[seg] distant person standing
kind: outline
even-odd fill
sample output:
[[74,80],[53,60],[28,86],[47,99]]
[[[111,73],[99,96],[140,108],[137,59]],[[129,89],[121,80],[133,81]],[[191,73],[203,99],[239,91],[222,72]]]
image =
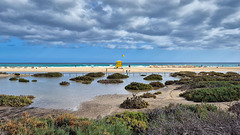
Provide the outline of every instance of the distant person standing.
[[75,67],[76,69],[76,64]]
[[130,64],[129,67],[130,69]]

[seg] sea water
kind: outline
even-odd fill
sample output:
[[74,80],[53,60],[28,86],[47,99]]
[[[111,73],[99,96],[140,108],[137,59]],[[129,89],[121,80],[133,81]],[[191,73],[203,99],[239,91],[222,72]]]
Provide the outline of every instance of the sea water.
[[[79,67],[114,67],[115,65],[115,63],[14,63],[0,63],[0,67],[76,67],[74,66]],[[124,63],[123,61],[123,67],[128,67],[129,65],[132,67],[148,67],[151,65],[165,66],[168,65],[178,65],[176,66],[182,65],[180,66],[186,65],[190,65],[200,67],[200,66],[215,67],[235,67],[240,66],[240,63]]]
[[[42,78],[30,76],[24,78],[31,81],[29,83],[23,83],[16,81],[9,81],[9,78],[0,78],[0,94],[13,95],[31,95],[35,96],[34,103],[29,106],[32,107],[49,108],[56,109],[60,109],[77,110],[81,103],[88,101],[99,95],[114,94],[131,94],[131,92],[127,91],[124,87],[132,82],[150,83],[152,81],[143,80],[144,76],[139,75],[144,74],[150,75],[150,73],[134,73],[129,74],[130,77],[126,79],[122,79],[125,83],[117,84],[101,84],[96,82],[101,79],[106,79],[106,76],[97,78],[90,84],[83,84],[73,81],[69,81],[69,79],[84,74],[74,73],[72,74],[64,74],[64,76],[59,78]],[[168,80],[176,80],[180,78],[174,78],[170,76],[170,73],[157,73],[163,76],[162,84],[163,83]],[[67,81],[71,83],[69,86],[62,86],[58,84],[63,81]],[[31,80],[35,80],[36,78],[37,82],[32,82]]]

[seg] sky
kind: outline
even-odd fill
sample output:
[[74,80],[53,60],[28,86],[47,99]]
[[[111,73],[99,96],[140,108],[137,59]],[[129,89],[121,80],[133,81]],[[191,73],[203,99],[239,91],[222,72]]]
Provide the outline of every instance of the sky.
[[[78,62],[114,62],[119,59],[125,62],[240,62],[240,0],[0,0],[0,63],[37,62],[37,63],[52,62],[63,63],[67,62],[71,63]],[[124,59],[121,54],[125,55]]]

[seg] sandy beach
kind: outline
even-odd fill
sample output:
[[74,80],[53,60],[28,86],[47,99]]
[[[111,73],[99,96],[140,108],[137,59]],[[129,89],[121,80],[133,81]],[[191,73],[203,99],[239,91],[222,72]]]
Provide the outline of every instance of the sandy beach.
[[14,68],[6,67],[8,68],[2,67],[0,68],[0,72],[107,72],[126,72],[126,70],[130,71],[131,72],[154,72],[169,72],[188,71],[200,72],[203,71],[233,71],[237,72],[240,71],[240,67],[151,67],[153,68],[147,67],[130,67],[132,68],[125,67],[121,69],[115,69],[112,67],[46,67],[38,67],[30,68],[32,67],[23,68],[25,67],[19,68]]

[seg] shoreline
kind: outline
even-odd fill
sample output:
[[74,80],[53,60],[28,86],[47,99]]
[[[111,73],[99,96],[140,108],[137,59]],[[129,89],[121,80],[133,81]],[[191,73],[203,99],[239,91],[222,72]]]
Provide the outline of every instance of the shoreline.
[[32,67],[24,68],[25,67],[19,68],[11,68],[7,67],[9,68],[0,68],[0,72],[81,72],[79,73],[84,72],[114,72],[125,73],[126,71],[127,70],[133,73],[137,73],[136,72],[140,73],[159,72],[170,72],[189,71],[197,72],[206,71],[231,71],[240,72],[240,67],[129,67],[125,67],[121,69],[115,69],[112,67],[107,67],[109,68],[103,67],[46,67],[40,67],[30,68]]

